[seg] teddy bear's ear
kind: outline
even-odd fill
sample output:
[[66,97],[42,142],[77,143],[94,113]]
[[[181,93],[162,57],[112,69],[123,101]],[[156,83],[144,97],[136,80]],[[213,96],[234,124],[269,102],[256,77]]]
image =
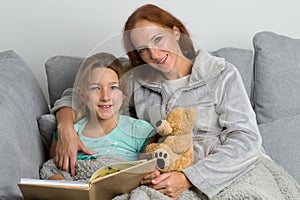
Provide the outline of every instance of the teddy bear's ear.
[[160,127],[162,124],[163,123],[162,120],[160,120],[156,122],[156,127]]
[[159,134],[163,136],[169,135],[172,131],[173,130],[171,126],[170,125],[167,120],[161,120],[157,121],[156,125],[156,129]]

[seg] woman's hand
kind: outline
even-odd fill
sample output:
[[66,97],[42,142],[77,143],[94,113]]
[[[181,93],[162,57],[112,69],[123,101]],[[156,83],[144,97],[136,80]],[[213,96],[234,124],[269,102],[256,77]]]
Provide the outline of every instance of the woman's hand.
[[76,172],[75,171],[75,167],[77,151],[80,150],[87,154],[93,154],[95,153],[91,151],[86,148],[81,141],[76,133],[74,129],[73,122],[74,122],[73,117],[73,112],[71,108],[63,108],[57,112],[56,116],[58,123],[58,140],[55,152],[56,155],[55,160],[57,167],[67,172],[70,170],[71,176],[75,176]]
[[155,171],[147,175],[141,180],[141,184],[146,185],[150,185],[155,178],[159,177],[160,173],[161,174],[159,170],[156,169]]
[[75,132],[72,123],[72,126],[65,125],[59,126],[58,130],[59,136],[58,142],[57,142],[55,154],[56,154],[55,159],[56,164],[58,168],[63,170],[67,172],[70,170],[72,177],[76,174],[75,170],[75,166],[77,151],[79,150],[80,142],[81,142]]
[[155,189],[164,194],[174,199],[176,199],[184,190],[189,188],[193,186],[190,182],[182,172],[171,172],[160,174],[159,170],[156,170],[150,174],[145,176],[143,180],[142,179],[141,184],[145,184],[150,186],[151,188]]

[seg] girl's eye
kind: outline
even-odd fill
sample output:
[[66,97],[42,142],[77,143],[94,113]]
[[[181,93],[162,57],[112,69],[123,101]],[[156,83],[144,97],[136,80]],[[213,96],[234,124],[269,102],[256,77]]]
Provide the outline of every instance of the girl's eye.
[[112,86],[111,89],[114,90],[119,90],[119,86]]
[[100,91],[100,88],[98,87],[91,87],[90,90],[93,91]]

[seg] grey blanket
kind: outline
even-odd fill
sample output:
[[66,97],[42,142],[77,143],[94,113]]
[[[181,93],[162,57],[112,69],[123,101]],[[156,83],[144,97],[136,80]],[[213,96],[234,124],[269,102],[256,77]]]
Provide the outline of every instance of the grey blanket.
[[83,181],[88,183],[90,178],[95,171],[100,168],[106,166],[116,163],[121,162],[123,162],[128,161],[123,158],[111,155],[106,155],[108,156],[100,156],[95,160],[92,162],[80,160],[79,159],[76,163],[76,174],[75,176],[71,176],[71,174],[62,170],[58,169],[55,163],[55,158],[51,159],[44,163],[40,171],[40,178],[43,179],[47,179],[56,174],[59,174],[66,178],[66,180],[71,181]]
[[[252,200],[300,200],[300,186],[284,169],[269,158],[263,157],[253,170],[250,171],[241,177],[227,188],[211,199],[215,200],[245,200],[243,199]],[[124,194],[116,197],[112,200],[154,200],[170,200],[171,198],[163,195],[157,191],[150,188],[146,186],[140,186],[128,194]],[[203,200],[208,199],[206,196],[200,193],[195,190],[186,190],[175,200],[201,199]]]

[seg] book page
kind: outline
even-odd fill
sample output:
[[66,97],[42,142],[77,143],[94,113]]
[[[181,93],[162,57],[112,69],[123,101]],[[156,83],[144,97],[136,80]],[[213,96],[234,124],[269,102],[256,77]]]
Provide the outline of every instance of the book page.
[[139,160],[137,161],[133,161],[117,163],[112,165],[106,166],[99,169],[92,175],[90,179],[90,183],[95,179],[102,177],[118,172],[122,170],[124,170],[133,166],[135,166],[142,163],[148,161],[146,160]]
[[140,182],[145,175],[150,173],[154,171],[156,167],[156,159],[152,159],[148,161],[144,161],[140,163],[114,173],[101,177],[93,179],[91,183],[91,195],[96,195],[97,199],[106,200],[112,199],[115,196],[128,193],[140,185]]

